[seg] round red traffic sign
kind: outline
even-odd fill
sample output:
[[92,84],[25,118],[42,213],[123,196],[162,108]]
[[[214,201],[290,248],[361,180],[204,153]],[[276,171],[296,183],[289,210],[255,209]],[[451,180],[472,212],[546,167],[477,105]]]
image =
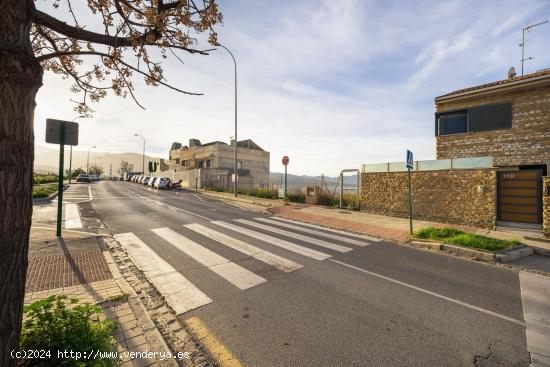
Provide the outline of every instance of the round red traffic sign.
[[288,156],[284,156],[282,159],[282,164],[286,166],[287,166],[289,162],[289,158]]

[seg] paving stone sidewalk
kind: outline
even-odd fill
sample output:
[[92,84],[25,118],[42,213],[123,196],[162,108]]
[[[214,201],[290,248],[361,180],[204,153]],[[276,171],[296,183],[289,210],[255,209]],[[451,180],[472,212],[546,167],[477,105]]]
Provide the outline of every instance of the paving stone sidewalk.
[[[319,224],[324,226],[342,229],[359,233],[402,242],[409,240],[409,219],[372,214],[364,212],[351,211],[320,206],[291,204],[269,208],[268,211],[274,214],[290,219]],[[537,247],[550,250],[550,243],[544,242],[544,240],[534,240],[530,237],[525,235],[520,231],[509,230],[505,231],[496,231],[461,225],[448,224],[429,221],[413,220],[413,230],[429,226],[438,227],[450,226],[468,232],[483,235],[495,238],[509,240],[516,239],[530,246]]]
[[63,237],[56,238],[54,228],[32,228],[29,249],[29,263],[25,299],[25,305],[43,299],[49,296],[62,294],[72,298],[77,298],[82,303],[88,302],[98,304],[103,308],[106,317],[113,319],[119,325],[115,337],[118,354],[122,366],[178,366],[174,360],[161,361],[148,358],[131,358],[126,352],[169,352],[169,348],[142,306],[133,290],[123,279],[110,254],[102,242],[100,237],[92,233],[72,231],[65,231]]

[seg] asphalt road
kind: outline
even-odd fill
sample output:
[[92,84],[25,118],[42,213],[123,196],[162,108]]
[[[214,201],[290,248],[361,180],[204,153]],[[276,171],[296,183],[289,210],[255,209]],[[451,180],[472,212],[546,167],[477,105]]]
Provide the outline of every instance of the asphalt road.
[[[315,234],[256,220],[269,215],[248,212],[226,203],[192,192],[166,192],[127,182],[102,182],[91,185],[92,208],[112,235],[132,233],[212,301],[182,314],[182,320],[197,315],[246,366],[527,366],[529,362],[518,273],[508,269],[415,249],[385,241],[360,240],[365,246],[349,244],[358,238],[324,231]],[[303,266],[291,272],[287,272],[220,243],[183,225],[199,224]],[[332,256],[323,260],[317,260],[218,225],[212,221],[224,221],[261,235],[268,235]],[[219,271],[208,265],[209,259],[199,258],[204,255],[223,257],[264,281],[243,290],[227,279],[237,273]],[[183,251],[156,229],[182,236],[200,245],[198,249]],[[324,242],[349,248],[350,252],[341,252],[318,245]],[[268,226],[271,230],[236,221],[238,218]],[[299,236],[271,232],[274,227],[276,231],[286,230]],[[340,237],[327,238],[324,234]]]

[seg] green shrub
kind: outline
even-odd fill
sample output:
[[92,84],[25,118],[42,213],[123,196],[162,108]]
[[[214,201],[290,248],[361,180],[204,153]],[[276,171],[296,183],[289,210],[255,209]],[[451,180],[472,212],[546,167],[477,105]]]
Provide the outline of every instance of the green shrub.
[[35,185],[47,183],[57,182],[58,180],[58,176],[53,174],[47,174],[49,175],[41,174],[35,174],[33,180],[33,181]]
[[305,192],[302,191],[302,190],[295,188],[296,189],[289,190],[287,194],[288,198],[289,201],[299,203],[305,203]]
[[[323,190],[319,198],[319,205],[322,205],[330,207],[340,207],[340,202],[339,191],[333,194]],[[344,192],[343,199],[343,207],[350,209],[356,209],[358,204],[357,197],[357,193]]]
[[495,251],[518,245],[521,243],[516,240],[508,241],[510,240],[502,240],[483,236],[470,233],[466,233],[456,229],[447,227],[441,228],[428,227],[417,230],[414,234],[414,237],[421,239],[429,239],[443,241],[450,244],[455,244],[490,251]]
[[[96,351],[109,352],[113,350],[114,340],[112,336],[117,328],[116,323],[109,319],[100,320],[99,317],[102,313],[102,309],[98,306],[87,303],[79,305],[77,299],[68,300],[65,295],[53,295],[45,299],[24,307],[24,318],[20,341],[20,350],[46,350],[50,352],[50,357],[46,359],[25,359],[20,361],[20,365],[27,366],[113,366],[117,365],[117,360],[108,358],[102,359],[85,358]],[[71,351],[81,353],[80,358],[64,358],[58,355],[58,351]]]
[[277,199],[278,197],[278,190],[266,188],[260,188],[256,190],[255,196],[260,198],[273,199]]
[[56,192],[58,189],[58,185],[56,184],[45,184],[43,185],[37,185],[33,186],[33,198],[38,198],[47,197],[52,194]]

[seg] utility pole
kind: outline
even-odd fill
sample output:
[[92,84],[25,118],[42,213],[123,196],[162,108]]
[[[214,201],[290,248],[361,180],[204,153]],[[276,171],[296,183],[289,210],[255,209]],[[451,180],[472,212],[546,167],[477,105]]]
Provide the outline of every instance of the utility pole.
[[96,147],[97,146],[92,146],[88,148],[87,161],[87,166],[86,173],[89,174],[89,161],[90,149],[95,149]]
[[134,132],[134,136],[141,137],[143,140],[143,145],[142,162],[142,173],[145,177],[144,160],[145,162],[145,139],[142,135],[135,133]]
[[546,20],[541,22],[527,26],[522,29],[522,42],[518,45],[522,48],[521,63],[521,74],[523,77],[524,73],[524,62],[530,60],[531,60],[535,57],[531,57],[525,58],[525,33],[536,27],[543,25],[549,22],[549,20]]
[[[72,150],[73,146],[71,144],[70,147],[70,154],[69,171],[69,184],[71,184],[72,176]],[[71,121],[75,122],[74,121],[79,118],[83,118],[87,116],[81,115],[76,117]]]

